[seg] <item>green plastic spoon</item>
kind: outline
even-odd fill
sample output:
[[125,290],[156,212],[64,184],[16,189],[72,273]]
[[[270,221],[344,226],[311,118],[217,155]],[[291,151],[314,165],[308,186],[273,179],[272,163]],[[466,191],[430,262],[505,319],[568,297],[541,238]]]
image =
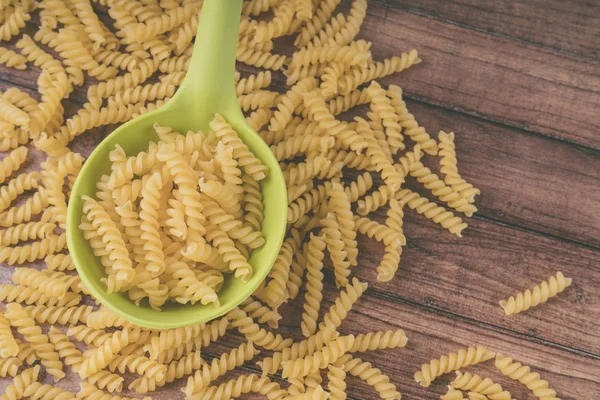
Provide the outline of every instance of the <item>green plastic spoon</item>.
[[[236,97],[234,80],[237,42],[242,0],[205,0],[202,11],[193,54],[187,75],[174,97],[163,107],[127,122],[109,135],[94,151],[86,161],[74,185],[68,207],[67,226],[67,241],[71,256],[81,279],[96,299],[113,312],[136,325],[154,329],[167,329],[208,321],[224,314],[245,300],[262,282],[270,270],[276,258],[285,234],[287,206],[286,186],[277,160],[259,135],[249,127],[238,105]],[[215,113],[219,113],[230,123],[250,149],[269,169],[269,176],[261,181],[264,207],[264,218],[262,229],[266,242],[262,247],[252,252],[249,262],[254,267],[254,274],[247,284],[228,275],[219,294],[220,308],[212,305],[183,305],[175,303],[166,304],[160,312],[143,305],[137,306],[123,293],[108,294],[101,278],[105,277],[104,269],[79,229],[83,206],[82,195],[95,196],[95,186],[103,174],[110,173],[109,153],[118,143],[130,156],[147,149],[149,141],[154,141],[158,139],[153,130],[153,124],[157,122],[181,132],[202,130],[208,132],[208,123],[214,118]]]

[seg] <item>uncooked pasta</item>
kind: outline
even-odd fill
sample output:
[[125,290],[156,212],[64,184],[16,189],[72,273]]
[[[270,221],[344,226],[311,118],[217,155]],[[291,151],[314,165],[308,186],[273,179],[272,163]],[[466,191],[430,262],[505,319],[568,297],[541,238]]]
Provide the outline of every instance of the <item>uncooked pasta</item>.
[[[28,397],[39,399],[129,399],[135,393],[151,396],[183,380],[186,399],[225,399],[253,393],[272,399],[352,398],[348,377],[363,379],[374,398],[401,399],[400,387],[378,367],[377,355],[368,355],[373,364],[358,357],[370,351],[400,352],[410,339],[403,329],[371,331],[353,326],[349,321],[363,311],[371,285],[402,279],[403,249],[412,239],[404,224],[404,214],[417,213],[457,236],[469,234],[466,219],[478,210],[474,203],[479,192],[459,171],[455,145],[462,136],[427,130],[410,111],[401,88],[376,80],[418,66],[422,59],[414,48],[382,60],[361,35],[360,28],[368,13],[366,0],[351,0],[346,8],[339,0],[248,0],[243,5],[236,56],[241,68],[234,78],[238,102],[250,126],[262,137],[280,163],[289,193],[286,235],[274,265],[264,283],[240,305],[214,321],[163,331],[140,328],[99,306],[77,275],[66,245],[67,210],[71,190],[89,151],[78,153],[77,137],[92,143],[91,129],[118,125],[170,102],[189,68],[202,0],[2,0],[0,40],[12,42],[0,46],[0,68],[41,72],[36,80],[38,96],[14,87],[0,93],[0,264],[11,266],[12,282],[0,284],[0,374],[4,390],[0,400]],[[264,243],[262,228],[264,205],[263,181],[270,173],[222,116],[216,115],[204,132],[176,132],[167,126],[154,126],[158,140],[134,155],[119,147],[110,150],[111,170],[96,183],[96,195],[86,197],[80,231],[103,266],[107,292],[121,292],[139,306],[159,310],[169,302],[218,306],[227,275],[245,281],[253,275],[247,258]],[[424,387],[443,374],[490,359],[495,353],[483,347],[470,347],[424,364],[414,377]],[[441,398],[505,398],[507,393],[490,381],[463,373],[453,384],[470,393],[454,390]],[[496,365],[504,374],[525,384],[537,396],[556,396],[547,381],[520,364],[498,355]],[[504,309],[523,311],[563,290],[571,282],[556,276],[557,283],[506,302]],[[370,281],[364,273],[365,241],[381,247],[383,254]],[[292,323],[305,338],[296,341],[278,328]],[[55,383],[61,379],[81,381],[74,393]],[[334,296],[327,292],[329,276],[335,281]],[[287,321],[286,307],[295,307],[296,313]],[[418,189],[404,187],[412,179]]]

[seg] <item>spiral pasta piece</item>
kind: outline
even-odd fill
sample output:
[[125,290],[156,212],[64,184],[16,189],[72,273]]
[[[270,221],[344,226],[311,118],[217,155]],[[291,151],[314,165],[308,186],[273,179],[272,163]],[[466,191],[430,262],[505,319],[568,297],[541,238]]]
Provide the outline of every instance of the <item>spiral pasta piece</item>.
[[158,219],[158,214],[160,206],[160,191],[163,186],[162,178],[160,173],[154,173],[145,183],[142,189],[139,216],[141,220],[140,228],[141,232],[141,238],[144,242],[143,248],[145,255],[144,257],[146,262],[145,268],[154,277],[162,274],[166,267],[162,243],[159,233],[160,225]]
[[441,167],[441,171],[445,176],[444,181],[460,194],[462,198],[466,198],[470,203],[474,202],[475,196],[480,194],[480,190],[476,188],[461,177],[458,171],[454,140],[454,132],[448,133],[440,131],[438,135],[438,145],[439,151],[438,153],[441,157],[440,163]]
[[371,109],[381,120],[382,124],[385,128],[385,131],[390,148],[393,154],[396,154],[398,150],[401,150],[405,148],[401,132],[400,118],[392,107],[390,99],[387,97],[386,92],[377,82],[373,81],[367,90],[367,92],[371,99]]
[[126,26],[124,32],[129,41],[142,42],[155,37],[172,29],[182,24],[190,13],[194,13],[198,8],[188,5],[187,6],[174,8],[169,10],[161,15],[149,19],[141,23]]
[[16,244],[21,241],[24,241],[49,238],[52,234],[56,225],[53,223],[39,221],[37,222],[31,222],[14,226],[0,232],[0,246],[7,246]]
[[421,365],[421,370],[416,372],[414,376],[415,380],[423,387],[428,387],[434,379],[442,375],[465,367],[474,365],[488,360],[494,357],[495,353],[482,346],[470,347],[466,349],[460,349],[457,353],[452,352],[447,355],[443,355],[438,359],[431,360],[431,363]]
[[454,191],[451,187],[447,186],[441,179],[420,161],[414,161],[409,167],[411,176],[415,177],[417,181],[424,184],[425,188],[430,189],[433,195],[437,197],[442,201],[448,204],[448,206],[470,217],[477,211],[476,207],[465,199],[461,197],[459,193]]
[[304,47],[310,40],[320,32],[330,19],[334,11],[340,2],[340,0],[326,0],[321,2],[320,1],[311,18],[305,23],[295,41],[295,45],[298,47]]
[[346,382],[345,384],[346,373],[343,368],[337,367],[333,365],[328,365],[328,372],[327,376],[329,381],[328,387],[330,394],[330,399],[335,400],[346,400]]
[[270,71],[261,71],[256,74],[250,75],[247,77],[239,80],[236,85],[236,95],[239,96],[253,92],[270,86],[272,77]]
[[382,399],[401,399],[401,394],[396,389],[395,385],[391,383],[388,376],[384,374],[378,368],[374,368],[371,363],[362,361],[360,358],[353,357],[349,354],[342,357],[337,361],[336,365],[342,366],[345,371],[351,375],[359,378],[374,388],[379,394]]
[[294,255],[299,249],[302,238],[300,232],[292,227],[289,235],[284,241],[277,257],[269,274],[270,279],[265,289],[266,300],[268,305],[275,309],[284,302],[288,294],[286,284],[289,279],[290,271]]
[[431,155],[436,155],[438,151],[438,146],[435,140],[426,132],[424,128],[420,127],[413,115],[408,112],[406,105],[402,97],[402,89],[395,85],[390,85],[387,94],[391,101],[390,103],[399,119],[400,124],[404,130],[404,133],[410,137],[414,142],[419,144],[422,150]]
[[353,278],[350,284],[348,284],[336,299],[334,303],[330,308],[328,312],[324,315],[322,324],[320,324],[319,329],[324,330],[328,325],[336,328],[340,326],[354,304],[362,295],[369,285],[365,282],[360,282],[357,278]]
[[84,361],[82,362],[77,371],[81,379],[84,379],[107,367],[111,361],[115,359],[119,351],[130,343],[129,333],[130,333],[129,329],[124,329],[124,330],[116,332],[98,348],[94,349]]
[[265,305],[259,300],[251,295],[248,299],[241,303],[241,309],[245,312],[252,318],[258,320],[259,323],[264,323],[268,324],[271,328],[276,329],[279,327],[278,323],[282,316],[275,310]]
[[262,328],[240,308],[236,308],[228,313],[227,317],[231,322],[232,326],[245,336],[248,341],[251,341],[257,345],[268,350],[279,350],[291,344],[293,340],[289,339],[285,339],[279,334],[274,334]]
[[6,157],[4,157],[0,162],[0,183],[4,183],[5,180],[12,175],[12,173],[19,169],[26,159],[28,152],[27,147],[21,146],[11,151]]
[[269,170],[262,163],[262,162],[253,155],[248,148],[242,141],[230,125],[226,122],[224,118],[217,114],[214,120],[210,124],[211,127],[215,132],[218,138],[227,146],[231,146],[233,151],[233,155],[238,161],[239,166],[243,168],[247,174],[251,175],[255,180],[259,181],[267,176]]
[[74,339],[89,345],[94,345],[92,346],[98,347],[104,343],[112,334],[103,330],[93,328],[83,325],[73,325],[68,328],[67,335],[73,337]]
[[46,323],[53,324],[57,323],[63,325],[70,324],[85,323],[93,310],[92,306],[82,305],[68,307],[35,305],[25,307],[26,312],[32,316],[35,320],[37,322],[41,324]]
[[288,32],[291,23],[294,16],[295,10],[294,3],[290,0],[284,0],[274,11],[275,17],[270,21],[261,21],[254,28],[254,37],[256,41],[261,42],[282,36]]
[[[77,399],[92,400],[134,400],[134,398],[115,395],[107,394],[98,388],[93,384],[84,381],[81,385],[81,390],[77,394]],[[145,397],[141,400],[150,400],[150,397]]]
[[78,367],[83,362],[84,358],[81,352],[75,346],[66,335],[62,334],[56,327],[52,326],[48,333],[48,337],[54,348],[58,352],[59,356],[63,361],[65,365],[70,366],[75,371],[77,371]]
[[23,56],[18,54],[11,50],[7,49],[3,47],[0,47],[0,64],[6,65],[7,67],[14,68],[18,70],[22,70],[26,69],[26,65],[27,59]]
[[307,266],[307,286],[305,297],[304,310],[302,317],[301,329],[304,336],[309,337],[317,330],[317,322],[322,299],[323,279],[323,275],[322,271],[324,254],[326,239],[320,236],[311,235],[310,240],[306,248]]
[[37,189],[41,176],[39,172],[34,171],[29,173],[23,173],[12,179],[5,185],[0,188],[0,213],[10,206],[11,202],[17,198],[21,194],[28,190]]
[[302,341],[294,343],[284,348],[280,351],[273,353],[272,357],[266,357],[257,363],[263,372],[263,375],[270,374],[274,374],[282,367],[282,363],[286,361],[293,360],[306,357],[308,355],[312,355],[315,351],[319,351],[339,335],[335,329],[331,326],[327,326],[313,335]]
[[228,353],[224,353],[218,358],[213,359],[210,364],[204,364],[194,375],[189,377],[184,391],[188,397],[201,392],[207,388],[211,382],[217,379],[221,376],[255,357],[259,353],[254,347],[252,342],[243,343],[238,347],[232,350]]
[[322,226],[322,232],[333,263],[335,277],[337,287],[348,285],[348,277],[350,273],[350,263],[348,260],[348,255],[345,249],[345,245],[343,241],[339,224],[334,214],[330,211],[325,218],[321,219],[320,223]]
[[169,348],[173,348],[186,343],[194,338],[201,338],[205,346],[209,343],[224,335],[227,325],[227,318],[222,318],[207,325],[203,324],[197,324],[189,326],[162,331],[158,336],[151,339],[150,343],[144,346],[144,350],[149,352],[150,359],[157,360],[160,354]]
[[328,190],[328,194],[330,198],[329,205],[330,209],[334,212],[338,222],[345,250],[351,265],[355,266],[357,262],[358,250],[358,245],[356,241],[356,229],[352,211],[351,210],[351,203],[349,198],[342,185],[339,183],[334,182]]
[[[198,279],[194,273],[185,262],[176,262],[170,267],[173,270],[172,277],[179,280],[177,284],[186,290],[181,298],[176,299],[181,303],[185,299],[189,299],[192,304],[199,302],[206,305],[212,303],[217,307],[220,305],[218,297],[214,289],[213,288],[221,281],[216,277],[212,276],[202,280]],[[216,282],[211,282],[216,280]]]
[[121,233],[104,208],[95,200],[85,195],[83,211],[102,237],[103,242],[106,244],[106,249],[110,251],[109,259],[114,262],[111,266],[112,271],[110,275],[114,276],[115,287],[108,287],[109,292],[118,291],[133,280],[135,274],[129,254]]
[[68,278],[54,278],[43,272],[30,268],[21,267],[15,271],[12,277],[13,283],[26,286],[39,290],[40,292],[49,296],[58,297],[64,296],[67,292],[72,283]]
[[64,307],[63,306],[68,307],[78,305],[81,301],[81,297],[79,294],[68,292],[59,297],[50,296],[34,288],[22,285],[0,284],[0,300],[7,302],[13,302],[24,303],[27,305],[35,304],[40,305]]
[[572,278],[565,278],[561,271],[558,271],[555,276],[551,276],[548,280],[537,285],[532,288],[520,293],[505,300],[500,301],[500,306],[504,309],[505,315],[510,315],[525,311],[530,308],[546,302],[553,297],[565,290],[572,282]]
[[27,369],[17,375],[15,375],[11,383],[6,386],[4,393],[0,396],[0,400],[15,400],[23,398],[26,390],[29,387],[38,380],[39,375],[41,367],[38,365]]
[[55,381],[62,379],[66,375],[63,371],[63,365],[59,358],[58,353],[53,349],[53,345],[50,343],[47,335],[43,333],[40,327],[36,325],[34,320],[18,303],[11,303],[6,306],[6,311],[5,316],[24,338],[27,342],[31,343],[31,347],[39,358],[49,374],[53,376]]
[[17,355],[19,351],[18,345],[13,335],[10,327],[10,323],[5,317],[1,311],[0,313],[0,358],[7,358],[12,357]]
[[491,400],[511,400],[512,398],[509,392],[503,390],[502,386],[494,382],[489,378],[484,379],[478,375],[473,375],[468,372],[463,373],[459,371],[456,371],[456,378],[451,382],[451,386],[457,389],[466,390],[484,395]]
[[308,77],[301,80],[296,84],[284,95],[280,99],[275,112],[269,124],[269,131],[277,131],[285,129],[291,120],[294,111],[303,101],[302,94],[314,90],[317,86],[317,80],[312,77]]
[[496,355],[495,366],[504,375],[518,381],[523,384],[538,398],[546,400],[554,400],[558,399],[554,390],[549,387],[549,383],[545,380],[541,379],[540,374],[536,372],[532,372],[529,366],[524,365],[518,362],[514,362],[511,358],[510,358],[500,354]]
[[111,373],[107,371],[100,371],[92,375],[87,378],[87,382],[98,387],[100,390],[105,389],[111,393],[116,392],[121,392],[123,388],[124,377]]
[[349,129],[347,125],[336,119],[330,112],[323,98],[317,94],[314,90],[313,92],[304,93],[304,104],[308,110],[309,118],[317,122],[318,122],[320,128],[330,136],[335,136],[339,135],[346,130]]
[[201,399],[221,399],[238,397],[247,393],[259,393],[265,395],[270,399],[280,398],[284,395],[285,391],[280,388],[279,384],[272,382],[268,377],[260,377],[254,374],[242,375],[235,379],[229,381],[218,386],[209,387],[201,392],[191,396],[190,399],[196,400]]
[[462,232],[468,225],[463,222],[461,218],[456,216],[451,212],[424,198],[408,189],[404,189],[395,195],[395,198],[402,204],[406,204],[409,208],[439,224],[457,236],[462,238]]
[[371,238],[375,238],[378,242],[383,242],[386,246],[390,246],[402,243],[402,236],[397,232],[387,226],[366,218],[355,217],[356,228],[359,233],[366,235]]
[[259,68],[264,68],[276,71],[281,70],[286,60],[286,56],[258,50],[247,46],[242,45],[237,47],[236,60],[245,64]]
[[321,350],[316,352],[313,354],[300,359],[285,361],[282,368],[282,377],[287,378],[303,377],[316,372],[327,367],[330,364],[334,364],[339,358],[343,356],[352,345],[355,336],[348,336],[340,337],[331,342]]
[[295,53],[292,57],[289,67],[293,70],[303,66],[336,62],[350,66],[366,67],[371,60],[370,43],[360,40],[353,42],[346,46],[342,46],[335,44],[326,44],[322,46],[316,46],[310,43],[305,47]]
[[197,185],[195,177],[195,173],[191,167],[187,165],[181,156],[173,150],[163,147],[156,156],[166,164],[173,179],[174,183],[178,185],[179,194],[181,195],[181,200],[185,206],[185,213],[187,218],[188,232],[188,243],[196,243],[200,246],[206,247],[206,243],[202,236],[206,231],[204,224],[206,219],[202,213],[203,207],[200,198],[200,194],[197,189]]
[[110,371],[113,372],[117,371],[123,374],[128,371],[134,373],[145,376],[151,379],[161,381],[165,379],[165,374],[167,370],[166,366],[148,358],[149,357],[131,354],[126,356],[117,356],[110,361],[107,366]]
[[459,390],[454,389],[452,386],[448,386],[448,390],[445,394],[440,396],[440,400],[466,400],[468,399],[463,396],[463,392]]

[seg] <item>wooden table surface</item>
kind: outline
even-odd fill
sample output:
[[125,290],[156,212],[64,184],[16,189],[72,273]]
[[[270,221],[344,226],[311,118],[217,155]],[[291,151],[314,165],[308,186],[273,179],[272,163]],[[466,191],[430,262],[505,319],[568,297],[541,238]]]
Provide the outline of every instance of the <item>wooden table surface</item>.
[[[549,381],[561,399],[600,399],[600,122],[600,2],[587,0],[524,0],[512,1],[444,0],[371,0],[360,37],[373,42],[373,58],[382,59],[416,47],[423,62],[407,71],[382,80],[403,87],[409,109],[429,132],[454,131],[461,174],[481,190],[476,216],[468,221],[469,226],[461,240],[412,212],[406,211],[405,235],[408,241],[396,279],[384,284],[376,281],[374,269],[383,253],[383,248],[362,242],[357,276],[370,282],[369,289],[343,326],[349,332],[402,328],[410,339],[407,348],[369,354],[363,358],[373,362],[397,384],[405,399],[438,399],[449,379],[441,379],[427,389],[420,388],[412,376],[422,363],[468,345],[482,344],[527,364]],[[505,317],[497,301],[548,278],[558,270],[573,278],[573,286],[547,304],[516,316]],[[0,67],[0,90],[16,85],[33,93],[38,70],[17,71]],[[477,369],[502,384],[518,399],[534,399],[525,388],[503,377],[489,363]],[[349,399],[374,399],[372,391],[355,379],[348,379]],[[85,153],[113,127],[88,134],[73,145]],[[78,91],[64,104],[68,110],[81,105],[85,91]],[[181,398],[178,384],[153,398]],[[325,302],[327,307],[336,296],[331,278],[325,286]],[[284,320],[281,331],[286,335],[297,328]],[[13,269],[0,269],[0,276],[5,282]]]

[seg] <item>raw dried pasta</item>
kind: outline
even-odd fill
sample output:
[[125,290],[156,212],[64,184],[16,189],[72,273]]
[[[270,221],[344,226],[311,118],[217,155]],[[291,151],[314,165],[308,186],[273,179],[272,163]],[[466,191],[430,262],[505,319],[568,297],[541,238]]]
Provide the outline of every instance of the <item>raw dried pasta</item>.
[[552,276],[546,281],[514,296],[512,296],[505,300],[500,301],[500,306],[504,309],[505,315],[509,315],[525,311],[532,307],[545,303],[548,299],[553,297],[565,290],[572,282],[572,278],[565,278],[561,271],[558,271],[555,276]]
[[421,370],[416,372],[414,376],[415,380],[423,387],[428,387],[434,379],[442,375],[462,368],[468,366],[474,365],[488,360],[494,357],[495,353],[482,346],[470,347],[466,349],[460,349],[457,353],[452,352],[447,355],[443,355],[438,359],[431,360],[431,363],[421,365]]
[[[71,398],[76,395],[37,380],[37,372],[26,367],[39,360],[56,379],[68,371],[87,377],[77,398],[120,399],[104,391],[149,393],[187,376],[187,398],[227,398],[255,391],[269,398],[346,398],[346,374],[364,379],[382,398],[400,398],[397,388],[383,372],[349,353],[404,347],[407,337],[401,329],[341,335],[337,330],[368,293],[366,282],[355,277],[362,252],[360,235],[383,243],[386,251],[376,270],[380,282],[394,278],[406,240],[403,230],[403,206],[426,214],[457,235],[467,226],[451,216],[445,206],[471,216],[477,191],[455,169],[454,137],[441,135],[437,144],[409,111],[398,88],[373,81],[421,62],[415,50],[378,62],[369,42],[356,38],[367,13],[367,0],[353,0],[345,12],[337,12],[338,0],[254,0],[244,3],[236,60],[259,70],[236,76],[236,93],[250,125],[264,138],[282,165],[290,199],[286,239],[267,281],[246,301],[217,321],[164,331],[143,330],[92,304],[94,300],[75,274],[64,233],[70,191],[85,158],[69,149],[72,141],[94,127],[122,123],[167,103],[181,84],[190,63],[202,0],[87,1],[45,0],[14,2],[3,16],[2,37],[22,36],[16,41],[16,50],[0,49],[1,67],[24,68],[31,64],[43,70],[38,80],[39,101],[21,90],[9,89],[1,95],[0,150],[6,153],[0,164],[0,261],[16,266],[13,285],[0,286],[0,300],[7,305],[8,331],[0,331],[7,349],[0,372],[16,378],[6,392],[17,397],[26,393],[36,398]],[[263,181],[269,173],[223,118],[217,115],[208,132],[176,132],[166,127],[155,126],[160,141],[139,154],[129,154],[118,148],[111,152],[112,169],[97,185],[97,195],[86,199],[86,216],[81,222],[82,233],[105,267],[107,290],[121,291],[139,305],[161,308],[169,301],[219,306],[219,291],[227,279],[248,279],[253,271],[247,260],[253,249],[262,246]],[[297,342],[276,331],[290,301],[304,306],[296,319],[306,339]],[[416,207],[402,186],[409,174],[443,203],[441,207]],[[259,361],[265,376],[247,375],[219,384],[213,381],[247,361],[257,360],[260,347],[276,353]],[[234,328],[245,338],[240,346],[209,361],[212,345]],[[63,101],[91,78],[83,106],[65,119]],[[30,144],[46,158],[39,171],[19,173],[21,167],[37,169],[26,161]],[[41,26],[30,36],[18,33],[39,5]],[[339,291],[331,298],[323,292],[332,262]],[[372,107],[365,118],[343,119],[340,115],[366,103]],[[277,38],[295,35],[295,52],[281,54]],[[419,162],[434,160],[439,147],[443,180]],[[280,386],[265,375],[283,369],[289,383]],[[283,70],[288,87],[272,89],[277,70]],[[368,213],[391,203],[386,222]],[[114,22],[106,26],[96,11],[98,2]],[[10,325],[26,338],[11,340]],[[323,315],[321,302],[334,301]],[[138,375],[124,386],[125,373]],[[323,382],[319,372],[326,370],[330,381]],[[39,46],[55,49],[56,59]],[[38,326],[52,324],[46,336]],[[413,151],[403,149],[413,141],[417,144]]]

